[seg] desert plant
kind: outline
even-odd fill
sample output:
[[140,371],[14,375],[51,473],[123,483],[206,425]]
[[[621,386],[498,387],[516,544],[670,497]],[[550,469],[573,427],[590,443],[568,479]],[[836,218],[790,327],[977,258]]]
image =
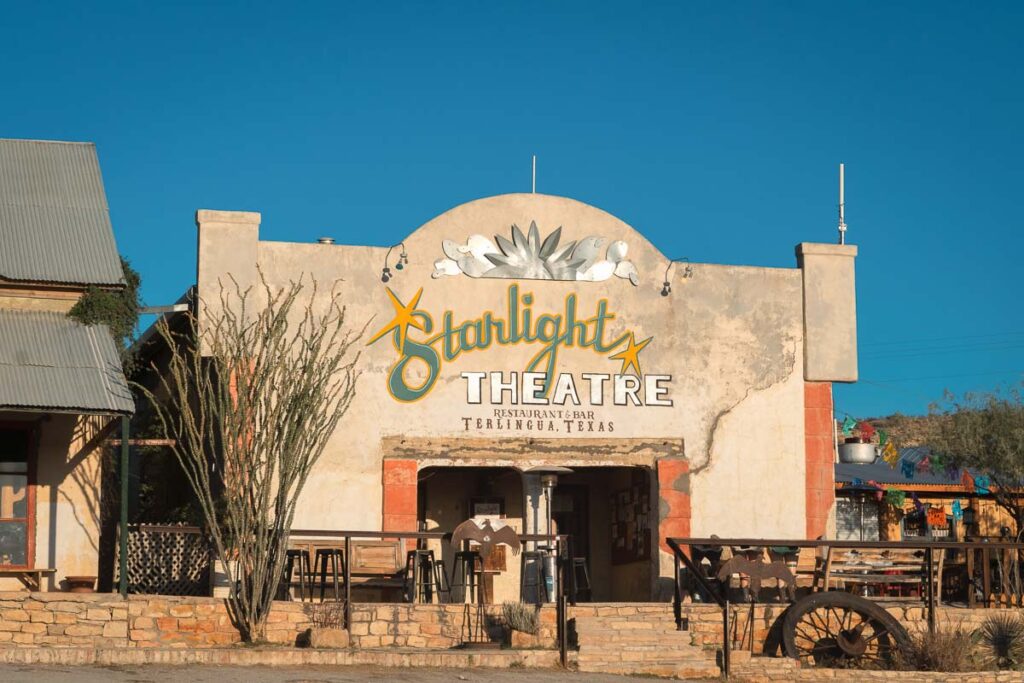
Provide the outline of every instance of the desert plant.
[[901,669],[908,670],[942,672],[960,672],[977,670],[979,666],[975,656],[977,640],[973,633],[964,629],[961,624],[956,626],[937,629],[933,634],[926,631],[913,636],[909,651],[901,652],[899,664]]
[[1006,612],[998,612],[986,618],[979,631],[979,636],[986,661],[994,667],[1002,669],[1016,669],[1024,665],[1024,621],[1017,614]]
[[152,405],[164,436],[173,440],[172,449],[195,494],[218,559],[226,566],[232,588],[227,604],[244,641],[264,641],[268,615],[284,571],[285,552],[297,502],[308,477],[355,395],[358,353],[352,349],[362,332],[349,330],[339,292],[318,298],[317,288],[295,281],[280,289],[270,286],[261,276],[262,288],[222,288],[219,300],[200,300],[201,314],[187,313],[186,332],[175,332],[162,320],[156,328],[171,354],[165,371],[160,374],[156,392],[136,384]]
[[344,627],[345,621],[345,603],[342,601],[326,601],[321,603],[311,603],[305,607],[305,612],[309,616],[310,622],[314,628],[323,629],[340,629]]
[[510,629],[529,634],[536,635],[539,631],[540,622],[539,617],[539,610],[533,606],[518,602],[510,601],[502,602],[502,612],[505,622]]

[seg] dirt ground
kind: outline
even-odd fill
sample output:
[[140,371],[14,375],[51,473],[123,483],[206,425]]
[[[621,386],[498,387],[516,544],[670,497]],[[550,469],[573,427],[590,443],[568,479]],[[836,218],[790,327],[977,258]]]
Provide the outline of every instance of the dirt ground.
[[378,667],[305,667],[299,668],[279,667],[168,666],[82,667],[0,665],[0,681],[14,683],[158,683],[185,681],[196,683],[349,683],[400,681],[404,683],[451,683],[461,681],[488,683],[576,683],[637,681],[635,677],[536,669],[389,669]]

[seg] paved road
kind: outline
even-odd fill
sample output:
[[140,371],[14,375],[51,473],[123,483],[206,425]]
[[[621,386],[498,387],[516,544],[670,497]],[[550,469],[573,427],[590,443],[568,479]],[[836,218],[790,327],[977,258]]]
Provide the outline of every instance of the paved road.
[[594,674],[581,674],[554,670],[520,669],[387,669],[379,667],[273,667],[179,666],[83,667],[0,665],[0,681],[12,683],[161,683],[183,681],[194,683],[351,683],[400,681],[404,683],[451,683],[461,681],[488,683],[594,683],[636,683],[636,677]]

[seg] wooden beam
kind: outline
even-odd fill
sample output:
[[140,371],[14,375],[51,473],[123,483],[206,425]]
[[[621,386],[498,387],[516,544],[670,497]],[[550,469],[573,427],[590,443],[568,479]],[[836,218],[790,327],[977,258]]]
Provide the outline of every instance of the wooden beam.
[[[159,446],[172,447],[176,445],[176,441],[173,439],[128,439],[128,445],[133,446]],[[120,446],[123,440],[119,439],[112,439],[107,442],[113,446]]]

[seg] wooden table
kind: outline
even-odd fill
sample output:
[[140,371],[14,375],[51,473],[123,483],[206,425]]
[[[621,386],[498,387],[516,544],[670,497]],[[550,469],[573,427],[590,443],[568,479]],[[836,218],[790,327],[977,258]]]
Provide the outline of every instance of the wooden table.
[[32,568],[30,569],[0,569],[0,577],[16,578],[30,591],[39,591],[41,584],[43,575],[51,575],[57,571],[53,568]]

